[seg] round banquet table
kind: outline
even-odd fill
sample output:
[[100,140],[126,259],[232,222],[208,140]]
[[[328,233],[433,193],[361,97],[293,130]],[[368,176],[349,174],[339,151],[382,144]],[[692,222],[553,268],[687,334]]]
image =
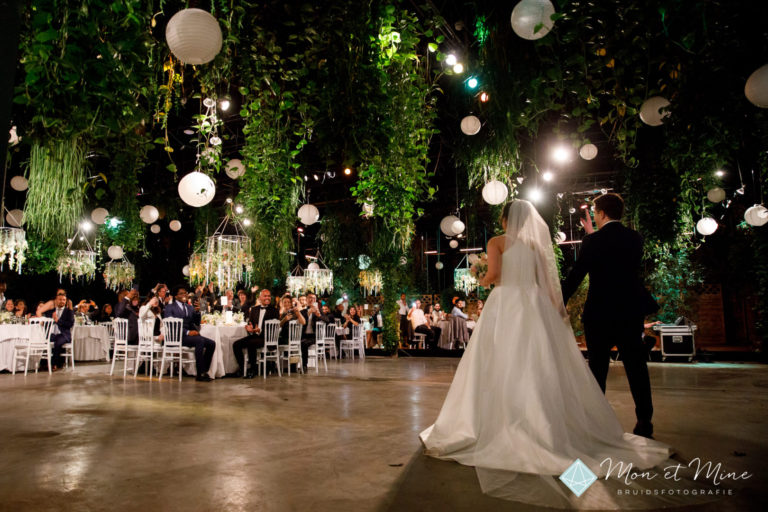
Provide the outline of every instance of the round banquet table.
[[[236,373],[238,369],[232,346],[235,341],[248,335],[245,327],[245,323],[233,325],[220,325],[202,324],[200,331],[200,335],[206,337],[215,341],[216,347],[208,374],[212,378],[218,378],[223,377],[228,373]],[[196,371],[194,366],[189,365],[186,370],[193,375]]]
[[77,361],[109,360],[110,341],[108,331],[105,326],[97,325],[74,325],[71,330],[73,345],[74,359]]
[[438,341],[438,348],[449,350],[453,347],[451,347],[453,336],[451,322],[447,320],[441,320],[435,325],[441,329],[441,335]]
[[5,370],[12,371],[14,362],[13,356],[15,343],[21,339],[28,339],[30,335],[30,326],[23,324],[2,324],[0,327],[0,371]]

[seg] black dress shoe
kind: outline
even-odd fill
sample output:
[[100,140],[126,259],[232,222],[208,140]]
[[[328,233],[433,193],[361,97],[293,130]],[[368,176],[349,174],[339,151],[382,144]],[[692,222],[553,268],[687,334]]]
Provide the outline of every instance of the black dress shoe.
[[256,375],[252,372],[248,372],[244,377],[244,379],[253,379],[255,376]]
[[211,377],[209,377],[207,373],[203,373],[203,374],[196,377],[196,381],[205,382],[209,382],[213,380]]

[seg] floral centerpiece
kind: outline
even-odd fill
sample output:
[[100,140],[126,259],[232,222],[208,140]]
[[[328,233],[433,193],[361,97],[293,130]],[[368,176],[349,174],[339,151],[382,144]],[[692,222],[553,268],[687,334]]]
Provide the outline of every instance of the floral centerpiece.
[[10,269],[21,273],[22,266],[25,261],[25,252],[28,246],[25,235],[25,231],[18,228],[0,227],[0,270],[2,270],[7,258],[8,265]]
[[105,268],[104,277],[107,288],[111,289],[116,291],[121,288],[128,289],[130,288],[135,277],[135,269],[134,265],[127,261],[111,261],[105,264]]
[[242,312],[234,313],[232,315],[231,321],[227,321],[226,315],[224,315],[220,312],[211,313],[202,315],[201,320],[201,324],[208,324],[216,326],[221,325],[236,325],[240,324],[244,322],[244,315]]
[[59,258],[57,265],[57,270],[60,276],[60,282],[63,275],[69,275],[70,281],[82,278],[85,280],[94,280],[96,269],[96,252],[89,250],[68,250],[64,255]]
[[16,318],[13,312],[7,311],[0,311],[0,324],[9,324],[14,323],[16,322]]

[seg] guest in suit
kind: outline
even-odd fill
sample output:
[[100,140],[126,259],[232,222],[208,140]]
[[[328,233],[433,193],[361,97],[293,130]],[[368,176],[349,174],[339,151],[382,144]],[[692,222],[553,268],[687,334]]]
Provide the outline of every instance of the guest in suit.
[[[277,309],[271,305],[271,292],[267,289],[262,289],[259,298],[259,305],[250,308],[246,330],[250,334],[246,337],[238,340],[234,342],[233,347],[234,354],[239,366],[241,374],[248,379],[255,377],[255,373],[254,369],[257,361],[257,350],[264,347],[264,332],[263,330],[264,322],[268,320],[279,320],[280,317]],[[245,368],[243,349],[247,349],[251,368]]]
[[579,257],[562,286],[565,304],[588,273],[590,278],[587,297],[582,316],[590,368],[602,390],[605,391],[611,348],[615,345],[620,351],[636,409],[637,423],[634,429],[636,435],[651,437],[653,430],[651,421],[653,410],[649,376],[646,362],[647,352],[642,342],[644,316],[652,312],[655,302],[643,285],[640,276],[643,253],[642,235],[620,223],[624,210],[624,202],[618,194],[610,193],[597,197],[594,202],[594,217],[599,231],[585,236],[582,242]]
[[234,293],[232,289],[227,289],[225,292],[224,297],[226,297],[226,305],[223,304],[224,301],[221,298],[217,300],[214,309],[223,313],[227,311],[233,311],[234,307]]
[[308,292],[305,297],[306,307],[300,311],[305,321],[302,336],[301,350],[304,369],[306,368],[308,357],[308,347],[315,343],[316,335],[317,322],[322,322],[327,323],[330,316],[330,309],[325,316],[321,311],[318,303],[316,294],[312,292]]
[[137,289],[131,289],[118,304],[116,308],[116,318],[123,318],[128,320],[127,332],[129,345],[138,345],[138,324],[139,302],[139,294]]
[[152,290],[149,298],[155,295],[158,299],[158,303],[156,307],[159,307],[161,316],[164,308],[171,300],[171,296],[168,294],[169,290],[167,285],[162,283],[158,283]]
[[54,323],[52,327],[51,336],[51,341],[53,342],[52,357],[52,371],[62,367],[62,361],[63,345],[67,343],[71,343],[71,329],[74,324],[74,313],[71,309],[67,307],[68,300],[66,294],[60,290],[53,301],[49,301],[39,308],[38,312],[38,316],[43,315],[53,319]]
[[195,348],[197,381],[208,382],[212,380],[208,373],[216,346],[214,341],[208,338],[200,336],[198,327],[200,315],[192,305],[188,304],[188,293],[185,285],[176,285],[172,291],[174,300],[163,309],[163,318],[179,318],[183,320],[182,335],[182,345]]

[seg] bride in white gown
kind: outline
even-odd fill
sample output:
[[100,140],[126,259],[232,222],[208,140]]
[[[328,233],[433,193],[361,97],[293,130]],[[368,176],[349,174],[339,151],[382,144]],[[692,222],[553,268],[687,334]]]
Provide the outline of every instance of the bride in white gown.
[[599,477],[605,476],[608,467],[600,465],[607,458],[633,464],[634,468],[650,468],[668,459],[670,451],[665,444],[624,432],[615,414],[594,378],[577,346],[563,302],[549,228],[530,202],[517,200],[505,206],[502,223],[507,233],[488,241],[489,268],[483,286],[495,283],[465,351],[436,422],[420,434],[427,455],[476,467],[483,491],[494,496],[557,507],[585,506],[585,502],[601,508],[630,507],[614,503],[609,491],[588,490],[594,500],[577,499],[556,479],[578,458]]

